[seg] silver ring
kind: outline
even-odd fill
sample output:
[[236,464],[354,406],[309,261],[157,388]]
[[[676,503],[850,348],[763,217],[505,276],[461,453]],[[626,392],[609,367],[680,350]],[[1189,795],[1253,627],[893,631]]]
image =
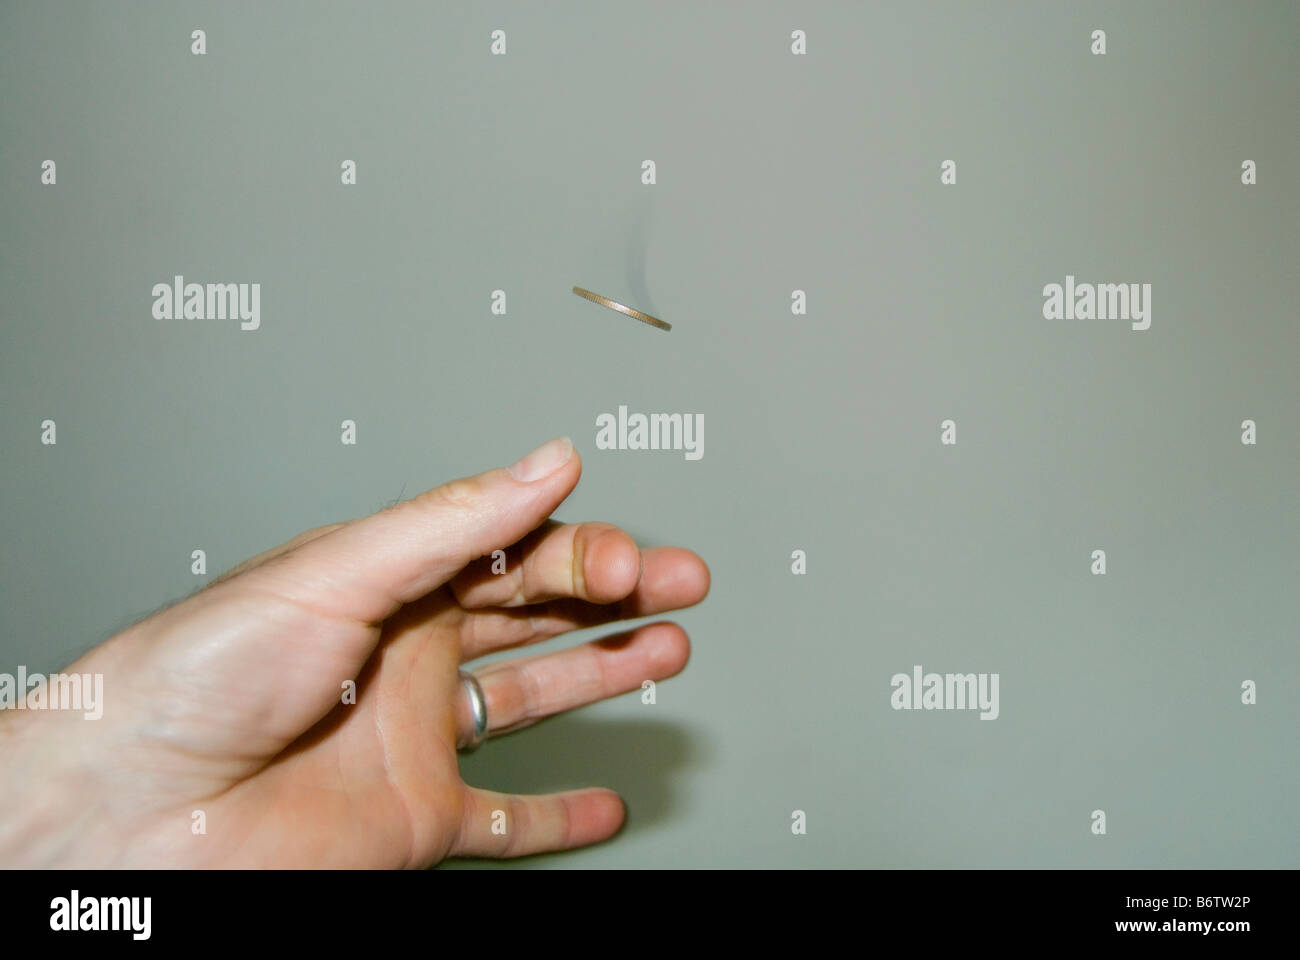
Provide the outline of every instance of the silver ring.
[[473,674],[467,671],[460,670],[459,675],[468,696],[473,718],[473,731],[470,740],[459,748],[467,751],[475,749],[485,737],[488,727],[487,707],[485,695],[479,682]]

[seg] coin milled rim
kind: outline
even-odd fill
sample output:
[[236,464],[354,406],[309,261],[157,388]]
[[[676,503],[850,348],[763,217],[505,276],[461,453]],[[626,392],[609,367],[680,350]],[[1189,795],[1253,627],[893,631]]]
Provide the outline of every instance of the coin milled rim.
[[671,329],[671,325],[667,322],[575,285],[572,289],[575,294],[619,312],[645,323],[667,331]]

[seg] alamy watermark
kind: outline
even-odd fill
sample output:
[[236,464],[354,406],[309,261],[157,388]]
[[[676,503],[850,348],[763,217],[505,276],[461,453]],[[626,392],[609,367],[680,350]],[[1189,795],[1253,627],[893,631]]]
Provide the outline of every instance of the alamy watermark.
[[16,674],[0,673],[0,709],[27,710],[66,710],[83,711],[85,719],[98,720],[103,716],[103,674],[29,674],[25,666],[19,665]]
[[896,710],[981,710],[980,717],[984,721],[999,717],[999,673],[957,674],[924,673],[920,664],[914,666],[912,674],[898,673],[891,678],[891,707]]
[[703,443],[703,414],[653,413],[628,413],[627,405],[619,405],[618,414],[602,413],[596,417],[596,448],[602,450],[683,450],[686,460],[699,461],[704,454]]
[[154,301],[152,312],[153,318],[161,320],[194,319],[200,320],[225,319],[240,319],[240,330],[251,331],[260,328],[260,283],[186,283],[183,276],[177,274],[171,284],[163,282],[155,284],[151,291]]
[[50,930],[59,932],[98,931],[122,931],[131,933],[134,940],[149,940],[151,935],[151,897],[96,897],[82,896],[79,890],[73,889],[68,897],[58,897],[51,900]]
[[1145,331],[1151,327],[1151,308],[1152,283],[1076,283],[1074,275],[1067,275],[1065,284],[1049,283],[1043,287],[1044,304],[1042,312],[1044,319],[1068,320],[1085,319],[1131,321],[1132,330]]

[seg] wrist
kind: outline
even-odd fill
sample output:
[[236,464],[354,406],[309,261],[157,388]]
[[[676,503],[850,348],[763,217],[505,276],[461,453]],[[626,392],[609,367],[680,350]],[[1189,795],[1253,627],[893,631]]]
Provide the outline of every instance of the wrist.
[[0,867],[51,868],[87,864],[83,841],[90,836],[96,817],[96,798],[101,794],[89,769],[80,769],[85,732],[69,731],[67,715],[6,710],[0,711],[0,768],[3,772],[0,790]]

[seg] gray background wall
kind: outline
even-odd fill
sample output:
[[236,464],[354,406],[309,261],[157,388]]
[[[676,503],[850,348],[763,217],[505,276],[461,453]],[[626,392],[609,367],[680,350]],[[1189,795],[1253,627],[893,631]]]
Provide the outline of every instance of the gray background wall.
[[[571,433],[586,462],[583,482],[558,517],[617,521],[647,541],[694,547],[714,572],[710,599],[677,618],[693,636],[693,662],[647,706],[631,695],[493,743],[464,762],[471,783],[526,792],[599,782],[625,794],[632,820],[614,843],[513,866],[1297,866],[1298,538],[1295,307],[1300,8],[1293,4],[559,3],[7,3],[0,7],[0,669],[53,670],[130,622],[206,583],[188,572],[191,549],[207,549],[211,575],[310,526],[366,513],[448,478],[507,462],[553,434]],[[1001,716],[891,710],[889,678],[920,663],[928,670],[1000,673]],[[705,457],[595,449],[595,416],[623,404],[634,410],[705,414]],[[263,324],[153,320],[151,287],[179,273],[196,282],[261,282]],[[1152,283],[1152,325],[1042,319],[1043,285],[1079,281]],[[628,301],[675,324],[667,335],[577,299],[574,283]],[[958,445],[940,446],[939,422],[957,420]],[[358,446],[339,444],[342,419],[357,420]],[[791,316],[791,290],[807,290],[808,316]],[[44,418],[58,421],[58,446],[38,442]],[[507,290],[507,316],[488,312],[492,289]],[[1090,575],[1090,552],[1107,550],[1108,575]],[[358,185],[340,185],[342,160],[358,161]],[[1258,421],[1259,445],[1240,444],[1244,418]],[[1259,683],[1258,705],[1239,703],[1243,679]],[[507,30],[507,56],[488,53],[495,28]],[[808,575],[790,574],[794,548],[808,551]],[[791,835],[791,810],[807,811],[808,835]],[[1242,160],[1258,163],[1259,185],[1240,184]],[[942,160],[957,161],[957,185],[939,184]],[[808,32],[807,56],[790,54],[794,28]],[[57,186],[39,183],[44,159],[58,162]],[[1107,30],[1107,55],[1089,53],[1094,28]],[[1107,836],[1089,832],[1093,809],[1107,811]],[[190,54],[194,28],[207,30],[208,54]],[[657,161],[658,184],[639,182],[645,158]]]

